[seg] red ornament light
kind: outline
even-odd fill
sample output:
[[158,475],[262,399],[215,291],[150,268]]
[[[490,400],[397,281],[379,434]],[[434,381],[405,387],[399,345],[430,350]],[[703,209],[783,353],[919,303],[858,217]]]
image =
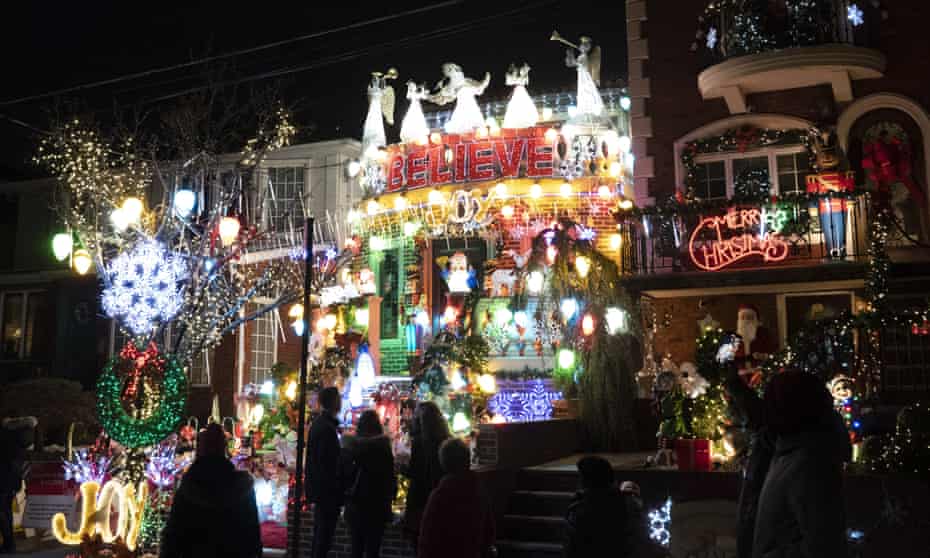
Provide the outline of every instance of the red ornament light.
[[594,319],[590,313],[586,313],[582,320],[582,332],[585,336],[589,336],[593,334],[595,328],[595,324]]

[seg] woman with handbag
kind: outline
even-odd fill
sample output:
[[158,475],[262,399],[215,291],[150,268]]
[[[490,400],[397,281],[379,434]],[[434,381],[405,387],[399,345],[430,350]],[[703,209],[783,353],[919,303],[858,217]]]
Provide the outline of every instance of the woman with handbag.
[[349,525],[351,541],[351,554],[353,558],[377,558],[380,554],[380,548],[386,524],[392,517],[391,505],[396,493],[397,486],[394,471],[394,463],[390,440],[384,434],[378,413],[372,409],[361,413],[356,430],[356,437],[346,439],[346,449],[350,458],[350,470],[347,476],[351,483],[347,492],[345,515]]

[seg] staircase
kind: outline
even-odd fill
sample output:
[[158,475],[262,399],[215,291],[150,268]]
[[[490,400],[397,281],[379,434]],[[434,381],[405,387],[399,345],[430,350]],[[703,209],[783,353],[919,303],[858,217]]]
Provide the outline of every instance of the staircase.
[[564,518],[570,502],[579,484],[577,472],[524,469],[518,473],[515,489],[511,496],[509,508],[498,528],[497,543],[500,558],[561,558],[564,533]]

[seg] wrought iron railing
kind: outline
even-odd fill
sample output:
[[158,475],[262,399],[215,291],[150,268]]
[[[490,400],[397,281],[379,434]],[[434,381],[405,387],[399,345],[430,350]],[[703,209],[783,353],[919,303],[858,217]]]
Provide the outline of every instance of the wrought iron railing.
[[780,3],[756,0],[713,0],[699,20],[698,40],[695,46],[711,51],[713,63],[730,58],[786,48],[830,44],[846,44],[873,48],[877,39],[877,28],[881,18],[880,8],[866,0],[786,0]]

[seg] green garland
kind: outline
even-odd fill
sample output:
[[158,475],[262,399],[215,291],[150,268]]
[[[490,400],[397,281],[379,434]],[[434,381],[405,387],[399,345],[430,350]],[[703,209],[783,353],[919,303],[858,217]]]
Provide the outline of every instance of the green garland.
[[116,356],[107,363],[97,383],[97,411],[101,426],[110,437],[128,448],[138,448],[158,443],[173,432],[181,422],[186,401],[187,391],[187,379],[182,365],[173,356],[161,356],[164,360],[164,376],[160,384],[160,395],[150,416],[144,419],[133,418],[126,413],[121,398],[123,380],[116,372],[127,361],[120,356]]

